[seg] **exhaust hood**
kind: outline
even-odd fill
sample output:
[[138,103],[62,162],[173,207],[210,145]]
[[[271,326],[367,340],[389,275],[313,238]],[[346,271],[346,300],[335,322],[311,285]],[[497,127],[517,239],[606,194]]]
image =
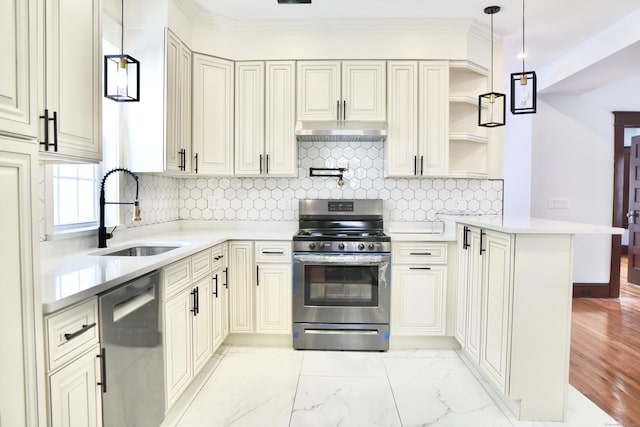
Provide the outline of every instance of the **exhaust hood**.
[[341,141],[370,142],[385,141],[387,134],[387,123],[383,121],[298,121],[296,126],[295,133],[298,141],[310,141],[314,142],[327,141]]

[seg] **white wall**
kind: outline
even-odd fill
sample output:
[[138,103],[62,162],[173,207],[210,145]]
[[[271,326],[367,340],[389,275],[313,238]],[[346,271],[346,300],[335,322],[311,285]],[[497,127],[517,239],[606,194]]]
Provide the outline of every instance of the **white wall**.
[[[531,215],[540,217],[605,225],[612,225],[613,185],[613,111],[640,111],[640,75],[612,83],[593,91],[583,94],[563,93],[538,95],[538,112],[533,119],[531,182]],[[574,282],[585,283],[606,283],[609,279],[610,247],[610,236],[577,236],[575,242],[575,259]],[[568,209],[554,209],[549,207],[549,198],[568,199]]]

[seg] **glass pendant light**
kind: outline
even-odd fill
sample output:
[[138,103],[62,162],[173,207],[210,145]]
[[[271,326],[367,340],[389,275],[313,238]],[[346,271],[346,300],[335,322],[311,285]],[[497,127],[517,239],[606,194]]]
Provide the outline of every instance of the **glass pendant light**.
[[122,27],[121,34],[121,55],[104,55],[104,96],[117,102],[138,102],[140,99],[139,93],[140,85],[140,76],[139,61],[128,55],[124,54],[124,0],[121,1],[121,23]]
[[496,127],[505,125],[505,94],[496,92],[493,89],[493,48],[494,44],[493,39],[493,15],[497,13],[502,9],[498,6],[489,6],[484,9],[484,13],[491,15],[491,66],[490,73],[491,91],[487,93],[479,95],[478,112],[478,125],[485,127]]
[[534,71],[525,71],[525,59],[526,55],[525,44],[525,1],[523,0],[522,5],[522,73],[511,73],[511,101],[510,105],[512,114],[527,114],[536,113],[537,95],[537,90],[536,75]]

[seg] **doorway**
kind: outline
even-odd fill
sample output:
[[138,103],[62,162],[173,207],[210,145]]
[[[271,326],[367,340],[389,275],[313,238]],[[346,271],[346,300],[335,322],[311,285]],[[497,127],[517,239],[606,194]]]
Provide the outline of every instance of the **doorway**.
[[[614,112],[614,132],[613,211],[612,226],[628,229],[627,217],[629,197],[628,179],[629,175],[629,157],[625,160],[625,129],[632,128],[640,128],[640,112]],[[620,294],[620,266],[622,250],[622,236],[613,234],[611,244],[610,283],[602,284],[575,284],[573,293],[574,297],[585,297],[618,298]]]

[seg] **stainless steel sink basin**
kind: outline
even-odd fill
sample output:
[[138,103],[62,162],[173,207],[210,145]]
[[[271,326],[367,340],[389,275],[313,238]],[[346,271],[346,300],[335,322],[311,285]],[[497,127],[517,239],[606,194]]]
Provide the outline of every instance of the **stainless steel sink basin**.
[[139,245],[99,254],[102,256],[129,256],[133,257],[146,256],[151,256],[161,254],[177,248],[180,246],[153,246],[151,245],[147,246]]

